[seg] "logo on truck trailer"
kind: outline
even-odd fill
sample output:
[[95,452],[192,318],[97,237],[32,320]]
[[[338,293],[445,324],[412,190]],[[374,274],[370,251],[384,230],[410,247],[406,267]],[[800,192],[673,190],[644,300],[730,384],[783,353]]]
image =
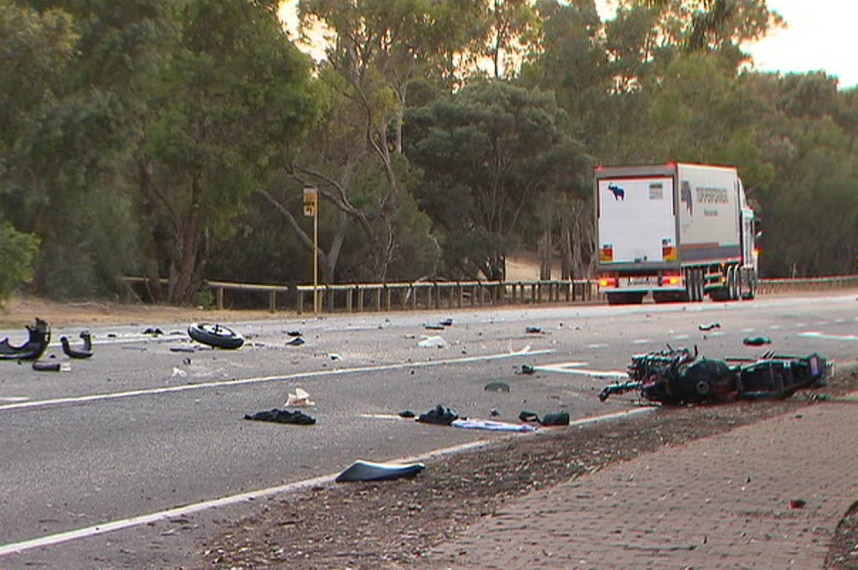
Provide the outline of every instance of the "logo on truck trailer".
[[680,197],[680,201],[687,206],[689,215],[693,215],[693,201],[690,183],[686,180],[681,181]]
[[618,185],[609,182],[608,190],[612,192],[615,200],[624,200],[625,194],[625,189]]

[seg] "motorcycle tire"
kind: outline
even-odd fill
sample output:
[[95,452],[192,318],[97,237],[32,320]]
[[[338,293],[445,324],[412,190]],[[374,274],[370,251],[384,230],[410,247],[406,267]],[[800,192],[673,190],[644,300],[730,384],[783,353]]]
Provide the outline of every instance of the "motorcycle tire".
[[236,349],[241,347],[244,343],[244,338],[239,334],[224,325],[208,323],[197,323],[188,327],[188,334],[193,340],[216,348],[227,349]]

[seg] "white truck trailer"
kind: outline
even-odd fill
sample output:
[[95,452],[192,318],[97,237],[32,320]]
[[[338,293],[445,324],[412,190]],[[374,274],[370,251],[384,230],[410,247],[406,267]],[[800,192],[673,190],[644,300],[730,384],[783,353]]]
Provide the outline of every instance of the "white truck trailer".
[[631,166],[600,166],[595,169],[595,199],[598,248],[597,276],[600,288],[610,304],[637,304],[650,292],[655,302],[686,301],[701,302],[707,294],[714,300],[750,299],[755,296],[757,281],[757,257],[755,249],[755,215],[747,203],[743,186],[736,169],[731,167],[677,163],[659,165]]

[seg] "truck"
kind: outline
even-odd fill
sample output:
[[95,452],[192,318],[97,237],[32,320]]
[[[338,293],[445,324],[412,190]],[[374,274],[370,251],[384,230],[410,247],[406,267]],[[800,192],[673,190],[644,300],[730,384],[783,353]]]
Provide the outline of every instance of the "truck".
[[702,302],[706,296],[718,301],[753,299],[757,288],[756,220],[754,211],[748,204],[742,182],[735,167],[671,162],[658,165],[596,166],[595,171],[595,203],[597,251],[596,273],[600,292],[604,294],[609,304],[639,304],[650,293],[654,302]]

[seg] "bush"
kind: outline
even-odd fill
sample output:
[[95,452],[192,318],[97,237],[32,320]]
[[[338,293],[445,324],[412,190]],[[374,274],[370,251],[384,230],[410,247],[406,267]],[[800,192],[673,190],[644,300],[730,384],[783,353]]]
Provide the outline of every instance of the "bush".
[[15,230],[12,225],[7,222],[0,225],[0,269],[0,306],[1,308],[21,284],[31,281],[33,277],[34,262],[39,246],[39,241],[37,237],[31,234],[22,233]]

